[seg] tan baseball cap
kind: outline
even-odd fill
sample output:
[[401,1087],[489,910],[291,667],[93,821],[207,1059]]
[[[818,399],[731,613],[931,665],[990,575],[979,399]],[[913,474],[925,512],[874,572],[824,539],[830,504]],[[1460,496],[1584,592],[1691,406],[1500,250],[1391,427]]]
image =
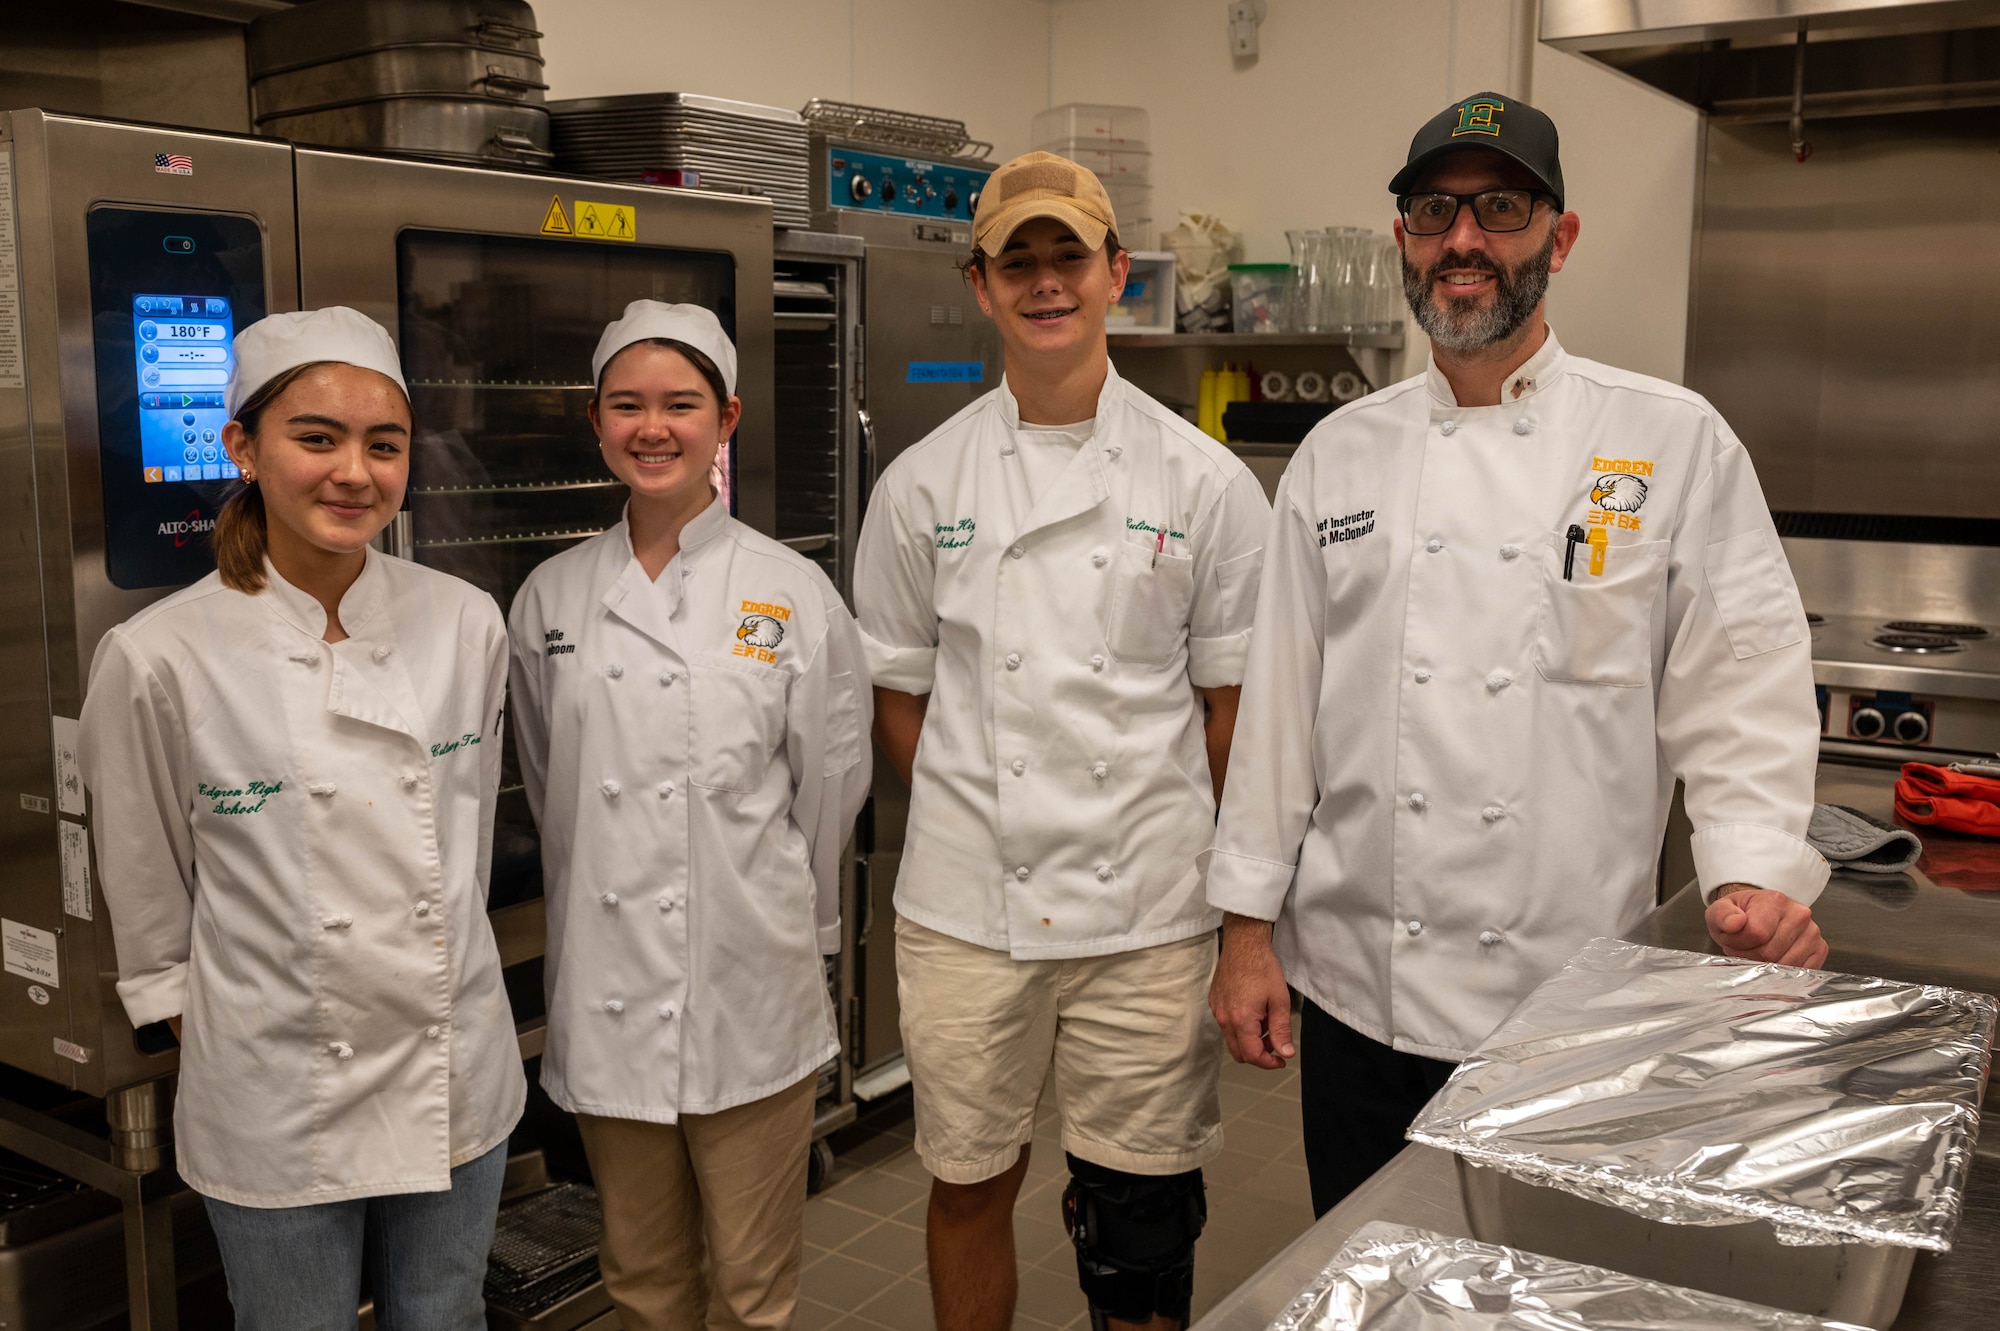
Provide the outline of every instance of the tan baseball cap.
[[1052,153],[1037,151],[1018,156],[994,170],[981,193],[973,225],[975,246],[990,256],[998,256],[1014,232],[1027,221],[1045,216],[1067,224],[1081,241],[1093,250],[1102,248],[1107,234],[1116,235],[1117,223],[1109,197],[1095,172]]

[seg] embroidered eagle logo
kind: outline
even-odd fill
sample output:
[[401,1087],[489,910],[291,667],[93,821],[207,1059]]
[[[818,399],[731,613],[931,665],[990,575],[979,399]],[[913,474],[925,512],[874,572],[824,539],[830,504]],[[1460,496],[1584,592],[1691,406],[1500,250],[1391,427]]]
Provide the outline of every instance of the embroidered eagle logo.
[[781,642],[784,632],[784,624],[774,617],[762,614],[751,614],[746,616],[736,633],[736,638],[751,646],[768,649],[774,648]]
[[1636,511],[1644,504],[1647,494],[1647,482],[1637,474],[1615,474],[1598,478],[1590,495],[1591,502],[1605,511],[1627,513]]

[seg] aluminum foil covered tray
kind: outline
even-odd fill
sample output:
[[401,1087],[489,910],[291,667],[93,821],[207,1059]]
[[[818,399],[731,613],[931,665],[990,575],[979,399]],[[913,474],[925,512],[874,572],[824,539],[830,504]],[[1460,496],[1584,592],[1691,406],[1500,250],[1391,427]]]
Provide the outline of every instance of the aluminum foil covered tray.
[[1948,1251],[1971,1162],[1997,1009],[1993,997],[1944,988],[1735,960],[1601,939],[1589,943],[1526,999],[1461,1066],[1413,1123],[1409,1138],[1517,1177],[1670,1224],[1718,1225],[1765,1219],[1787,1244],[1860,1243]]
[[1574,1331],[1849,1331],[1850,1325],[1768,1308],[1511,1249],[1375,1221],[1360,1229],[1271,1325],[1269,1331]]

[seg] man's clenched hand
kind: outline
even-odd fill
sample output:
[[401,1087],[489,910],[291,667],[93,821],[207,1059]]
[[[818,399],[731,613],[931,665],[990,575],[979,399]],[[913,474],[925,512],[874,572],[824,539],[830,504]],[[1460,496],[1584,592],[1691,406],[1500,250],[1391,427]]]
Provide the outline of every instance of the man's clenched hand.
[[1726,884],[1706,910],[1706,925],[1712,938],[1727,956],[1815,969],[1825,963],[1830,949],[1808,907],[1777,891],[1759,889],[1743,884]]

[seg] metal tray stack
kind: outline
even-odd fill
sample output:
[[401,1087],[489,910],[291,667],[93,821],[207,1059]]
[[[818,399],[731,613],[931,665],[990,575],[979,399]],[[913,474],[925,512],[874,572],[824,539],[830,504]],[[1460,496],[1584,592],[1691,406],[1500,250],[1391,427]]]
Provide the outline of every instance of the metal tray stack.
[[776,227],[805,229],[809,220],[808,128],[799,113],[790,110],[694,94],[660,93],[549,102],[556,166],[566,172],[644,184],[647,171],[695,171],[703,187],[759,194],[771,198]]
[[531,8],[521,0],[437,0],[415,5],[402,0],[317,0],[261,18],[250,26],[247,44],[253,119],[258,133],[309,144],[370,149],[401,156],[482,166],[540,167],[552,160],[539,39]]
[[597,1252],[603,1228],[596,1190],[580,1184],[562,1183],[504,1205],[500,1210],[485,1283],[485,1296],[490,1306],[519,1320],[533,1321],[599,1280]]

